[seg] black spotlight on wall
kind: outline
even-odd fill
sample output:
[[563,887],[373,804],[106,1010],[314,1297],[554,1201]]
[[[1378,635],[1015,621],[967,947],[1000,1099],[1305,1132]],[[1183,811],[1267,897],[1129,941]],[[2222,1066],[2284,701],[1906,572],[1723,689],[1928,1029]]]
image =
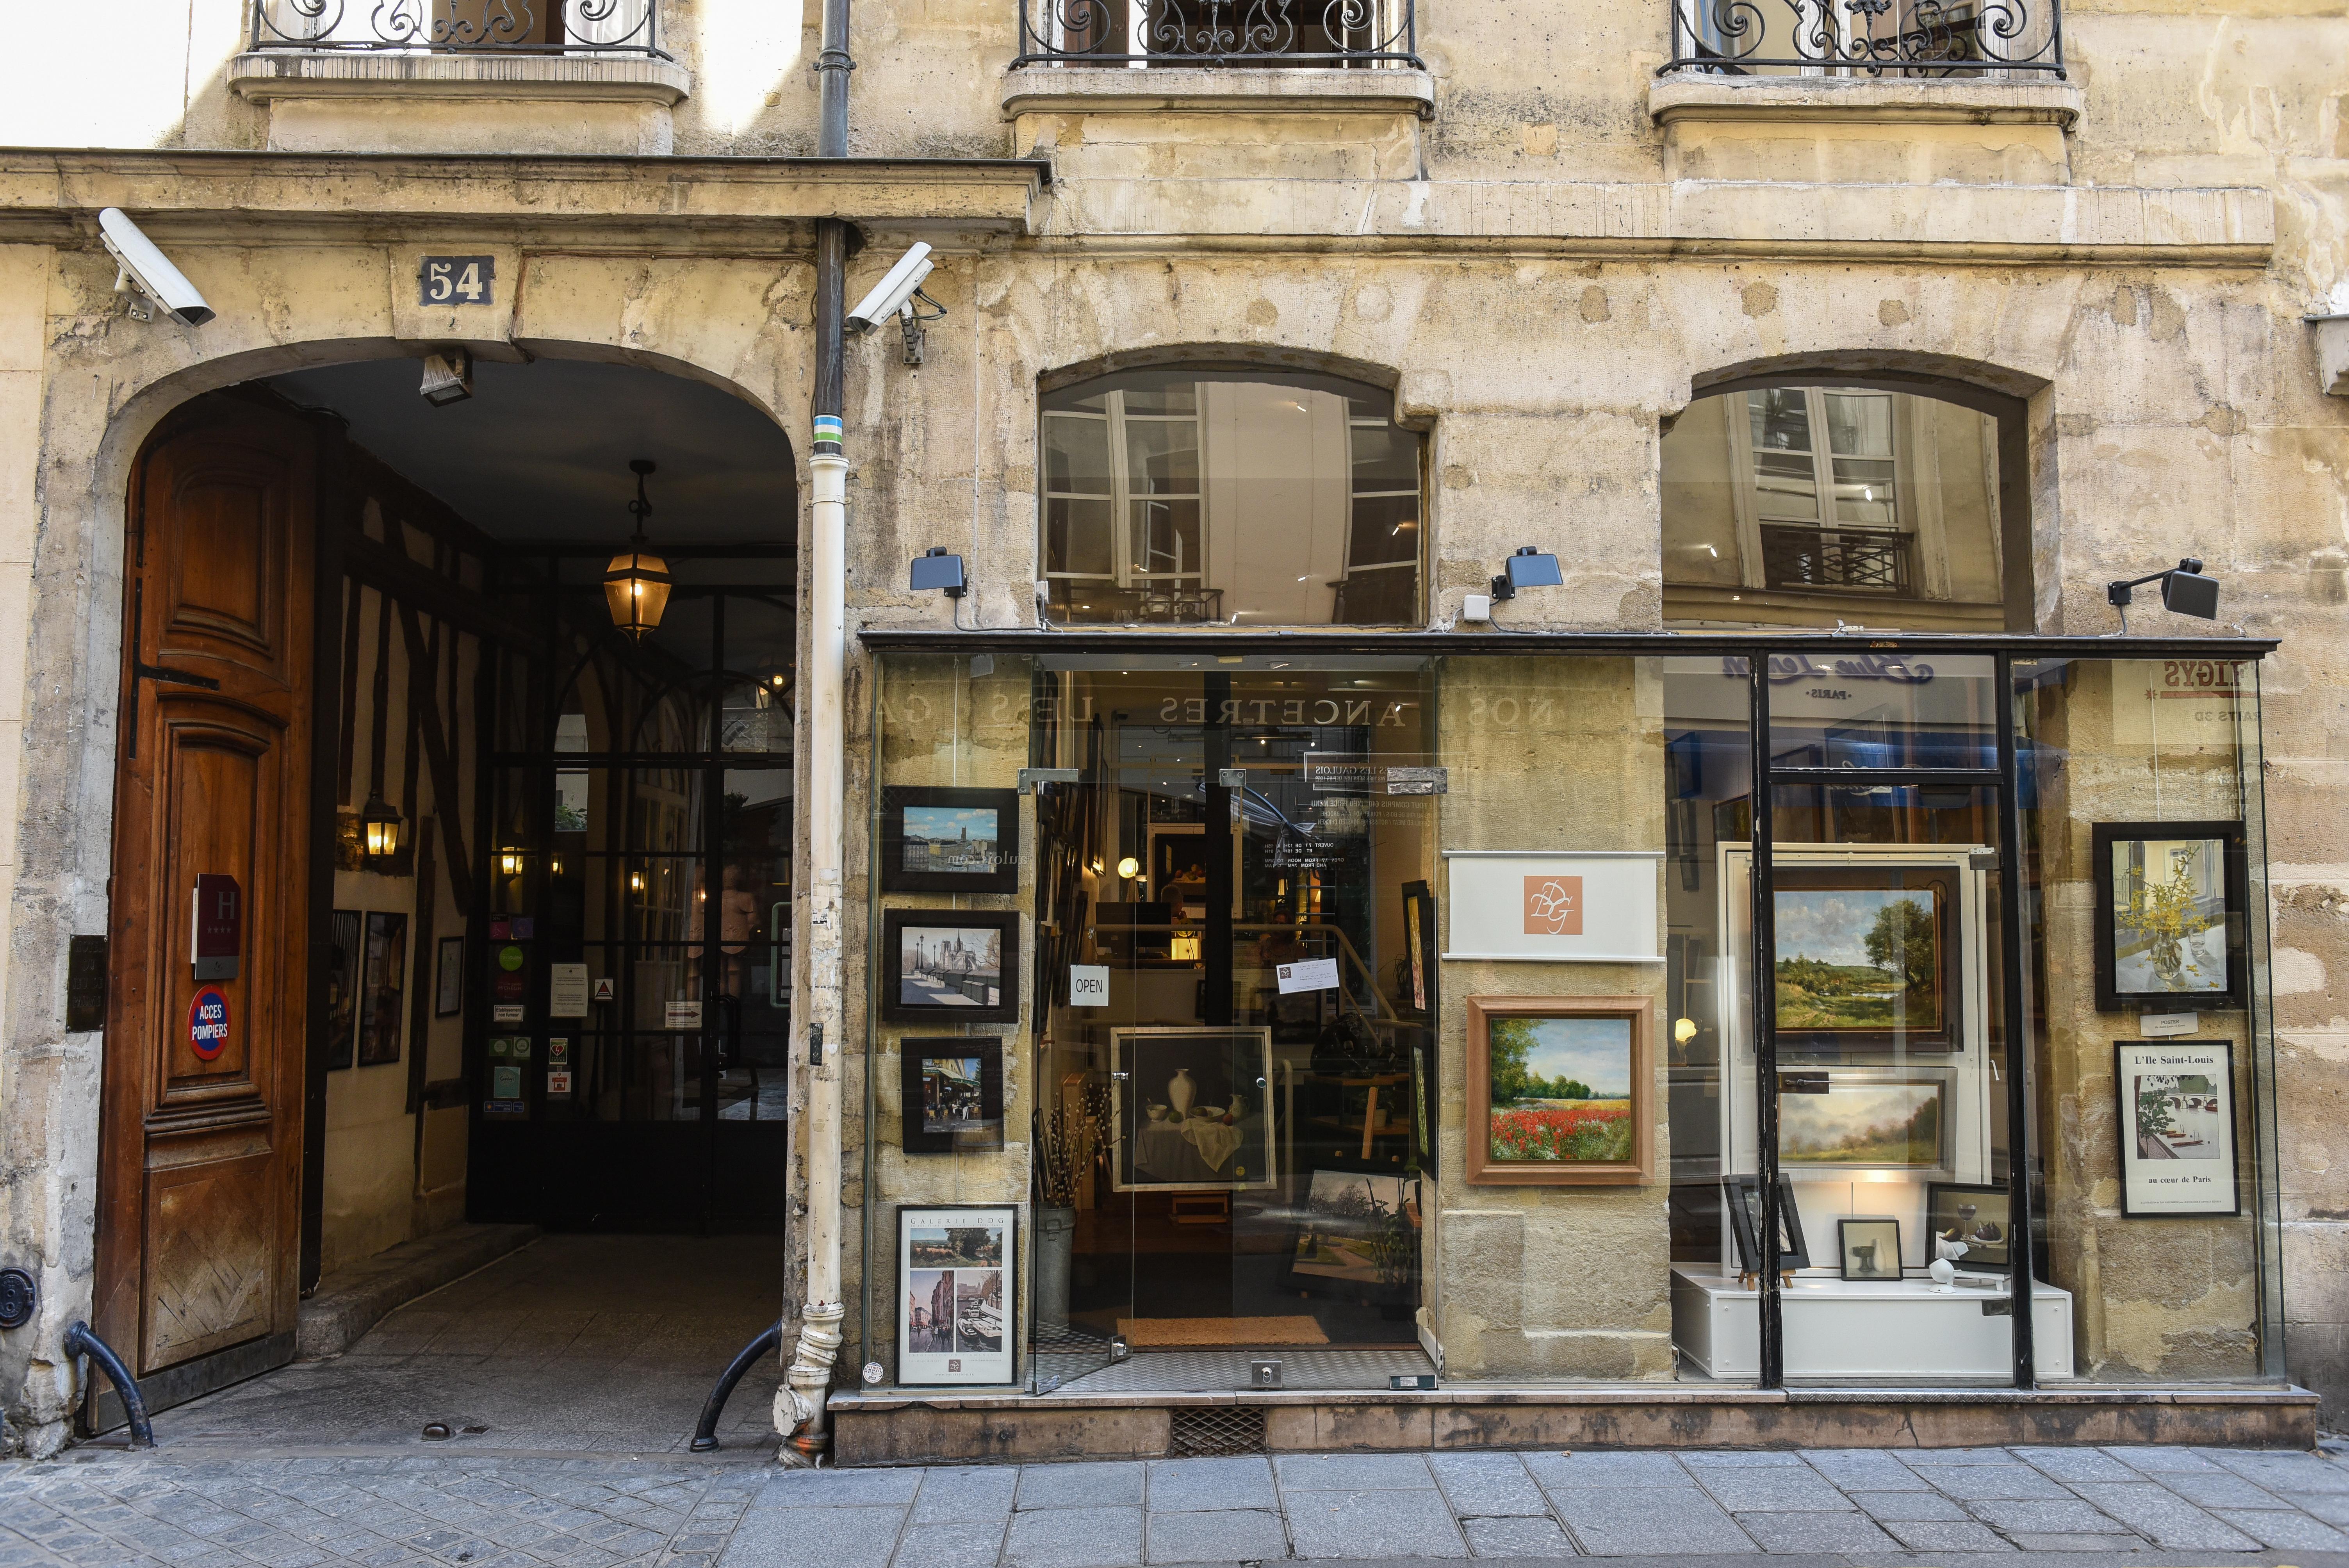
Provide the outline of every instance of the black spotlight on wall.
[[2127,609],[2133,601],[2133,589],[2158,580],[2164,608],[2173,613],[2210,620],[2217,618],[2220,584],[2215,578],[2203,574],[2202,560],[2182,557],[2177,567],[2135,579],[2107,583],[2107,601],[2120,612],[2121,626],[2113,635],[2127,634]]
[[957,554],[950,553],[943,547],[932,547],[924,555],[915,558],[911,564],[910,588],[915,592],[941,591],[950,599],[959,600],[968,591],[964,560]]
[[1562,574],[1556,556],[1528,546],[1520,548],[1506,561],[1504,573],[1494,576],[1491,582],[1491,597],[1496,601],[1510,601],[1522,588],[1562,585]]

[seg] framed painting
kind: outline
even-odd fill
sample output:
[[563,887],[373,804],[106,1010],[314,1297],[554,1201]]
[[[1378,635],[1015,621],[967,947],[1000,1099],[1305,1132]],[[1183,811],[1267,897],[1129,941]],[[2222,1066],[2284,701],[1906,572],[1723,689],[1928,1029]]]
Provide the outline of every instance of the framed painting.
[[2244,838],[2240,823],[2222,820],[2095,824],[2092,837],[2097,1004],[2106,1012],[2230,1010],[2242,1007],[2247,967],[2243,941],[2247,903]]
[[1404,954],[1397,965],[1394,988],[1398,1011],[1432,1021],[1440,1012],[1436,942],[1437,901],[1426,881],[1405,882],[1402,889]]
[[1014,1382],[1018,1252],[1017,1209],[1012,1206],[902,1207],[898,1212],[897,1383],[905,1386],[1005,1386]]
[[1899,1282],[1902,1277],[1901,1240],[1898,1218],[1847,1217],[1838,1220],[1839,1277],[1845,1281],[1870,1283]]
[[435,1017],[457,1016],[462,1010],[463,986],[464,939],[460,934],[439,939],[436,964]]
[[1011,893],[1019,890],[1019,794],[1009,789],[895,787],[883,789],[879,841],[882,888],[885,891],[965,893]]
[[907,1153],[949,1153],[962,1150],[1002,1148],[1004,1141],[1003,1049],[1000,1038],[968,1035],[946,1038],[910,1038],[901,1041],[901,1144]]
[[2013,1248],[2012,1194],[2004,1185],[1930,1182],[1926,1191],[1927,1264],[1945,1257],[1962,1272],[2007,1273],[2012,1267]]
[[1954,1174],[1951,1154],[1955,1069],[1928,1066],[1907,1068],[1815,1068],[1783,1070],[1776,1075],[1781,1165],[1806,1169],[1915,1172],[1918,1176]]
[[1010,912],[899,909],[884,912],[882,1017],[890,1021],[932,1024],[1017,1023],[1019,1012],[1020,913]]
[[1837,1057],[1896,1051],[1942,1054],[1962,1049],[1958,871],[1954,865],[1888,865],[1845,867],[1787,865],[1774,868],[1775,1024],[1780,1054]]
[[1289,1271],[1283,1284],[1297,1290],[1386,1302],[1409,1300],[1418,1258],[1422,1222],[1419,1180],[1402,1175],[1317,1169],[1312,1174],[1301,1212],[1296,1215],[1289,1245]]
[[2122,1214],[2126,1217],[2233,1216],[2240,1213],[2232,1048],[2230,1042],[2174,1039],[2116,1041],[2115,1070]]
[[1467,998],[1465,1178],[1472,1183],[1519,1185],[1588,1185],[1638,1183],[1654,1178],[1653,1002],[1645,996],[1525,997],[1485,995]]
[[1119,1191],[1226,1191],[1273,1186],[1277,1179],[1271,1030],[1268,1027],[1172,1026],[1112,1029],[1112,1126],[1117,1130],[1112,1184]]
[[[1756,1174],[1728,1176],[1721,1181],[1741,1275],[1761,1274],[1762,1247],[1761,1182]],[[1776,1269],[1783,1274],[1812,1265],[1792,1181],[1782,1172],[1776,1183],[1779,1229]]]
[[326,1065],[329,1069],[348,1068],[355,1064],[357,1037],[359,973],[363,938],[363,912],[334,910],[331,916],[332,944],[328,958],[326,1047]]
[[401,1060],[409,919],[406,913],[367,912],[366,917],[361,957],[357,1059],[358,1066],[394,1064]]

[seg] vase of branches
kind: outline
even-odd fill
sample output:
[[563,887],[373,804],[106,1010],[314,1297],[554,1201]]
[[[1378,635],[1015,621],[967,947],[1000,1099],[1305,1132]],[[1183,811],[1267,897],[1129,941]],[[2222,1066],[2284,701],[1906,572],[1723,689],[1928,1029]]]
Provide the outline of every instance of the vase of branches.
[[1033,1306],[1040,1332],[1053,1333],[1066,1330],[1071,1299],[1074,1235],[1080,1184],[1088,1179],[1102,1119],[1096,1092],[1089,1089],[1073,1108],[1065,1103],[1038,1113],[1035,1134],[1035,1196],[1033,1238]]

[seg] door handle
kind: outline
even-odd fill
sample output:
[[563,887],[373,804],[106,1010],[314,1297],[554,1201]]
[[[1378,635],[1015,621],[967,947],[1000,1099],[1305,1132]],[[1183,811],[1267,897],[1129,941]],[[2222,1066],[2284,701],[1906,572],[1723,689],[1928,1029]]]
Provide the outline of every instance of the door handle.
[[162,683],[185,685],[212,690],[221,690],[221,680],[191,672],[138,662],[134,662],[134,673],[138,677]]

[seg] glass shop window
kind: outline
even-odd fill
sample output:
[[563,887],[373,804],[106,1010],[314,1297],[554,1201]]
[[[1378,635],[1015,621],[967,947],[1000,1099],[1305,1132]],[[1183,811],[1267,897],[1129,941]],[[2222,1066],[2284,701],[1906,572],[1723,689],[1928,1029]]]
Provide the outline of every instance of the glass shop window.
[[1992,416],[1927,396],[1865,387],[1788,384],[1701,397],[1671,425],[1662,443],[1665,620],[1673,626],[1802,625],[1996,632],[2008,629],[1999,421]]
[[1391,393],[1328,377],[1157,369],[1100,378],[1047,396],[1042,414],[1043,482],[1040,552],[1055,621],[1119,624],[1417,624],[1423,621],[1420,438],[1394,425]]

